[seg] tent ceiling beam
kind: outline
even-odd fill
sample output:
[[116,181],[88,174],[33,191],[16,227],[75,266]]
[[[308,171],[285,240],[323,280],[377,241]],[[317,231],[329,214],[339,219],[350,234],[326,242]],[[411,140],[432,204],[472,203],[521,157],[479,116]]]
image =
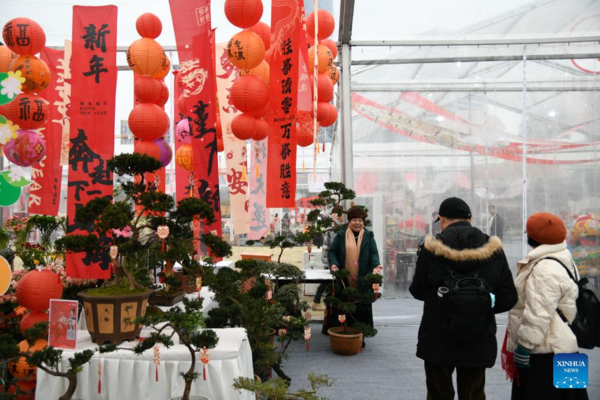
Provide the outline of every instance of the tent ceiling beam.
[[340,9],[340,17],[339,19],[340,23],[338,45],[343,44],[349,44],[351,40],[352,33],[352,29],[354,13],[355,1],[353,0],[341,0]]
[[393,40],[356,40],[349,42],[352,47],[388,47],[392,46],[413,47],[423,47],[438,46],[442,47],[461,46],[496,46],[529,45],[562,44],[600,42],[600,36],[592,35],[584,36],[572,36],[562,37],[550,36],[527,38],[511,38],[502,37],[474,39],[415,39]]
[[[427,93],[442,92],[446,93],[463,92],[489,93],[498,92],[523,92],[523,85],[514,85],[498,87],[498,86],[487,87],[480,85],[483,87],[473,87],[473,85],[459,85],[430,87],[424,86],[405,85],[392,83],[380,84],[352,84],[352,92],[401,92],[405,91],[416,92],[423,92]],[[583,87],[575,86],[553,87],[531,87],[527,86],[527,92],[600,92],[600,87]]]

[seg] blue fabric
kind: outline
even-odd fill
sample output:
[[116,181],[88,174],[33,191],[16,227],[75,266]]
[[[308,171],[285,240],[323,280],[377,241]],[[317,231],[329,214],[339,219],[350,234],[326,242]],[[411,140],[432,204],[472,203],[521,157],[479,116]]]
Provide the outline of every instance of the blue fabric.
[[515,350],[514,355],[514,361],[516,366],[521,369],[530,367],[530,355],[531,351],[519,344]]

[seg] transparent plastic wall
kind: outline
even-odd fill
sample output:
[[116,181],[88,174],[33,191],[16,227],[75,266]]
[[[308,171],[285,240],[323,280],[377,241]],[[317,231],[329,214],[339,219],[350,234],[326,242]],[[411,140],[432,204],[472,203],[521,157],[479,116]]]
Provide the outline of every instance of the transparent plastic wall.
[[[599,82],[596,70],[600,65],[596,59],[559,59],[564,55],[598,54],[598,44],[566,45],[426,48],[353,49],[353,61],[360,61],[352,67],[352,83],[354,187],[362,204],[371,204],[375,233],[385,270],[385,296],[407,295],[414,269],[419,239],[429,233],[439,233],[439,224],[433,224],[434,213],[445,198],[456,196],[470,204],[473,216],[472,224],[489,234],[490,206],[494,206],[498,217],[504,221],[502,240],[511,269],[516,273],[516,262],[528,252],[523,222],[534,212],[546,211],[561,215],[568,227],[572,227],[575,215],[600,214],[600,125],[597,120]],[[392,65],[368,64],[377,59],[404,60]],[[410,57],[432,61],[417,63],[404,62]]]

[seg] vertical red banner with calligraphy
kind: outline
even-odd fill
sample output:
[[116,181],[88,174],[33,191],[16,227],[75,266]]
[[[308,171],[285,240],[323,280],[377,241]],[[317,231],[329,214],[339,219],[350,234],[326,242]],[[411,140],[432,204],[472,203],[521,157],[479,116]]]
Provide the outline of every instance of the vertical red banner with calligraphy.
[[[185,106],[189,114],[185,116],[191,118],[190,124],[194,161],[195,191],[200,199],[213,207],[216,221],[212,224],[203,226],[204,232],[210,232],[221,237],[221,220],[216,125],[215,82],[212,56],[210,0],[169,0],[180,63],[179,78],[183,85],[182,93],[184,97]],[[200,250],[201,254],[207,254],[202,243]]]
[[[184,118],[184,116],[179,109],[178,104],[178,100],[181,95],[181,89],[177,83],[177,78],[179,71],[175,70],[173,74],[174,83],[173,88],[173,99],[175,120],[174,139],[174,154],[173,159],[175,160],[177,151],[184,143],[184,139],[180,137],[176,134],[177,130],[177,124]],[[177,202],[185,198],[189,197],[190,179],[190,172],[181,167],[175,161],[175,184],[176,200]]]
[[296,119],[300,56],[299,39],[302,28],[304,12],[302,0],[279,1],[275,0],[272,2],[271,23],[271,46],[270,75],[271,79],[270,90],[270,109],[268,151],[267,196],[267,207],[271,208],[286,207],[294,207],[296,186]]
[[[67,208],[68,220],[67,234],[92,234],[93,228],[89,225],[76,220],[76,210],[94,199],[102,197],[113,200],[113,176],[105,162],[114,156],[114,136],[115,102],[117,78],[116,52],[117,32],[117,6],[90,7],[73,6],[72,72],[72,97],[69,161],[68,204]],[[88,253],[67,254],[66,272],[73,277],[92,279],[110,279],[110,263],[109,248],[112,238],[102,235],[98,248]]]
[[250,218],[248,240],[257,240],[267,236],[270,225],[270,214],[266,206],[266,188],[267,166],[267,159],[268,138],[258,142],[253,142],[252,149],[250,153],[252,170],[248,173],[250,181],[249,206],[249,214]]
[[69,60],[70,52],[50,49],[46,47],[40,52],[40,57],[48,66],[51,72],[50,86],[40,95],[48,102],[48,121],[43,128],[39,130],[46,142],[46,155],[41,161],[32,166],[32,178],[33,182],[30,189],[28,213],[56,216],[59,210],[61,191],[62,172],[61,159],[62,136],[64,127],[68,128],[68,123],[67,109],[70,105],[70,81]]

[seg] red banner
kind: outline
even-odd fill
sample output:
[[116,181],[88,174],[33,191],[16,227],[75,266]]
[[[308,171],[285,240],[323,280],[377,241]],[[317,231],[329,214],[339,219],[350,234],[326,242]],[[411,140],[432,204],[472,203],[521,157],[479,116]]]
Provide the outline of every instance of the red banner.
[[174,150],[173,159],[175,163],[175,184],[176,200],[177,202],[190,196],[190,172],[181,167],[175,162],[176,158],[175,156],[178,150],[184,143],[183,139],[176,134],[177,128],[177,124],[185,117],[180,111],[178,105],[178,100],[181,95],[181,89],[177,83],[178,70],[173,70],[173,77],[174,81],[173,90],[173,100],[175,120],[174,127]]
[[285,6],[273,1],[271,16],[271,46],[270,75],[271,79],[270,90],[270,110],[268,152],[267,195],[267,208],[294,207],[296,186],[296,118],[298,94],[300,50],[299,40],[302,29],[304,13],[303,0],[289,0]]
[[[69,162],[68,205],[67,209],[68,219],[67,234],[84,234],[93,230],[91,226],[77,221],[75,217],[76,210],[93,199],[101,197],[113,199],[113,177],[105,162],[114,156],[114,137],[115,101],[117,78],[116,51],[117,33],[117,6],[89,7],[73,6],[72,78],[72,96]],[[111,243],[110,237],[105,236],[100,238],[101,247],[88,253],[67,254],[66,272],[71,276],[86,279],[106,279],[110,277],[110,264],[109,247]]]
[[[169,0],[180,63],[179,78],[185,87],[182,91],[188,115],[184,115],[191,118],[190,127],[192,134],[192,142],[194,161],[194,189],[200,199],[212,206],[215,212],[216,222],[208,226],[203,226],[204,232],[210,232],[221,237],[221,220],[216,128],[215,79],[210,75],[214,74],[212,54],[211,33],[211,21],[210,0]],[[201,254],[207,253],[201,244]]]
[[41,161],[32,166],[32,178],[33,182],[30,187],[29,204],[29,213],[57,216],[59,209],[61,194],[62,168],[60,162],[63,130],[69,127],[67,108],[70,104],[70,85],[69,54],[65,58],[65,51],[54,50],[46,47],[40,52],[40,57],[48,66],[51,72],[51,80],[49,86],[41,95],[49,104],[48,120],[44,127],[38,131],[44,136],[46,143],[46,155]]

